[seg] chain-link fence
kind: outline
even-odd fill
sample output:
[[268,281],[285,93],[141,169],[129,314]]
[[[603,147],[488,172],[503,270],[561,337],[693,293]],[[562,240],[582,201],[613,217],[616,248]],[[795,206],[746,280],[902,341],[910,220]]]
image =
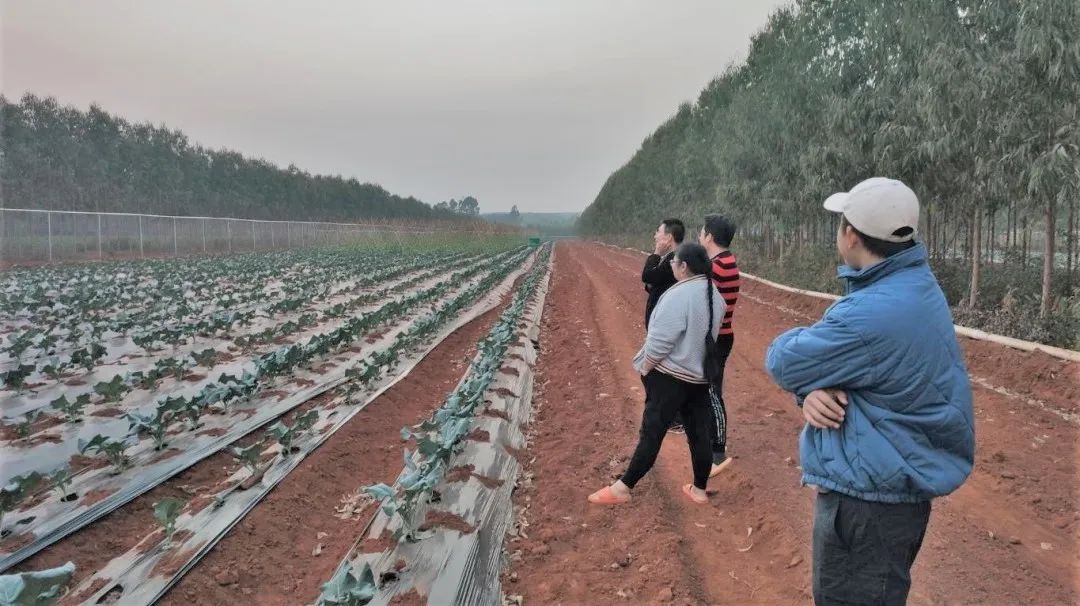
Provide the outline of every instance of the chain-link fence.
[[414,225],[398,222],[360,224],[293,221],[276,221],[229,218],[167,216],[161,215],[8,209],[0,209],[0,265],[123,258],[162,257],[209,253],[223,253],[279,250],[309,246],[344,243],[374,237],[470,231],[469,225]]

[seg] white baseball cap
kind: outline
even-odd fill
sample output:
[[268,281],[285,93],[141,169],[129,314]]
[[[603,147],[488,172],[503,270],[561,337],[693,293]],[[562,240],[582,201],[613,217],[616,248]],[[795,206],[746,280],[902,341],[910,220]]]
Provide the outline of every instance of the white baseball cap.
[[916,238],[919,222],[919,201],[914,192],[902,182],[892,179],[880,177],[874,177],[861,182],[847,192],[836,193],[828,197],[824,204],[824,208],[832,212],[843,214],[849,223],[860,232],[870,237],[890,242],[906,242]]

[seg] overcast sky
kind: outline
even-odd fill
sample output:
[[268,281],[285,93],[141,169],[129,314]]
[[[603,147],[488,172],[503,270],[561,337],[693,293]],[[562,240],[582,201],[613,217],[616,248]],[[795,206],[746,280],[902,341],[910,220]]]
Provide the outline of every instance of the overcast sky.
[[394,193],[415,196],[430,203],[473,194],[485,212],[507,210],[513,204],[530,211],[580,210],[592,201],[609,174],[631,157],[643,138],[731,62],[744,60],[751,35],[763,27],[770,12],[786,2],[770,0],[633,1],[629,0],[351,1],[100,0],[77,2],[54,0],[2,0],[2,68],[0,90],[12,100],[29,91],[84,108],[93,102],[130,120],[163,122],[207,146],[230,148],[286,165],[379,183]]

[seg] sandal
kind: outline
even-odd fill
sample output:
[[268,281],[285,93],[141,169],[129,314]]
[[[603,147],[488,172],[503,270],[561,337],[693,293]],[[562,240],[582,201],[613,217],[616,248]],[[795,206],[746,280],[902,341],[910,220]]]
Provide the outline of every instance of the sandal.
[[622,496],[617,494],[612,491],[609,485],[587,496],[590,503],[601,505],[617,505],[626,503],[630,501],[631,495]]
[[703,505],[708,503],[708,497],[706,496],[700,497],[694,494],[691,490],[693,486],[692,484],[685,484],[682,488],[683,493],[692,501],[696,504]]

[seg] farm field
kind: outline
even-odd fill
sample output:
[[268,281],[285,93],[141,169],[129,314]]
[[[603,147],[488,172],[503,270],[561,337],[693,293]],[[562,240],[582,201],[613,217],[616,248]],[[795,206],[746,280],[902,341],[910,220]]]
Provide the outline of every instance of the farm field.
[[[76,562],[75,582],[87,581],[64,601],[120,600],[125,603],[149,603],[156,599],[309,454],[454,331],[497,306],[526,271],[537,277],[545,267],[535,249],[498,240],[411,249],[331,249],[205,259],[113,263],[7,272],[2,289],[5,389],[0,397],[4,421],[0,477],[4,490],[0,570],[41,570],[55,557]],[[198,491],[172,492],[193,473],[205,472],[207,464],[215,465],[214,481]],[[133,509],[141,511],[150,527],[123,525]],[[96,532],[108,537],[110,550],[86,540]],[[93,567],[68,549],[94,554]],[[141,494],[154,500],[143,512]]]
[[[811,495],[799,485],[796,437],[803,419],[761,367],[765,348],[777,333],[820,316],[824,302],[750,282],[744,287],[727,383],[734,467],[710,483],[710,505],[690,506],[678,489],[690,471],[683,437],[670,434],[656,468],[625,508],[591,508],[584,497],[621,471],[636,439],[643,398],[629,361],[640,344],[644,301],[638,253],[580,241],[536,248],[493,242],[416,249],[320,249],[263,255],[74,266],[4,274],[5,373],[15,372],[2,395],[5,510],[0,556],[4,574],[76,566],[61,590],[61,604],[628,604],[809,604]],[[1074,603],[1080,598],[1077,450],[1080,416],[1080,368],[1049,357],[964,339],[969,370],[975,383],[978,447],[975,473],[958,493],[937,501],[926,543],[915,570],[912,604],[953,604]]]

